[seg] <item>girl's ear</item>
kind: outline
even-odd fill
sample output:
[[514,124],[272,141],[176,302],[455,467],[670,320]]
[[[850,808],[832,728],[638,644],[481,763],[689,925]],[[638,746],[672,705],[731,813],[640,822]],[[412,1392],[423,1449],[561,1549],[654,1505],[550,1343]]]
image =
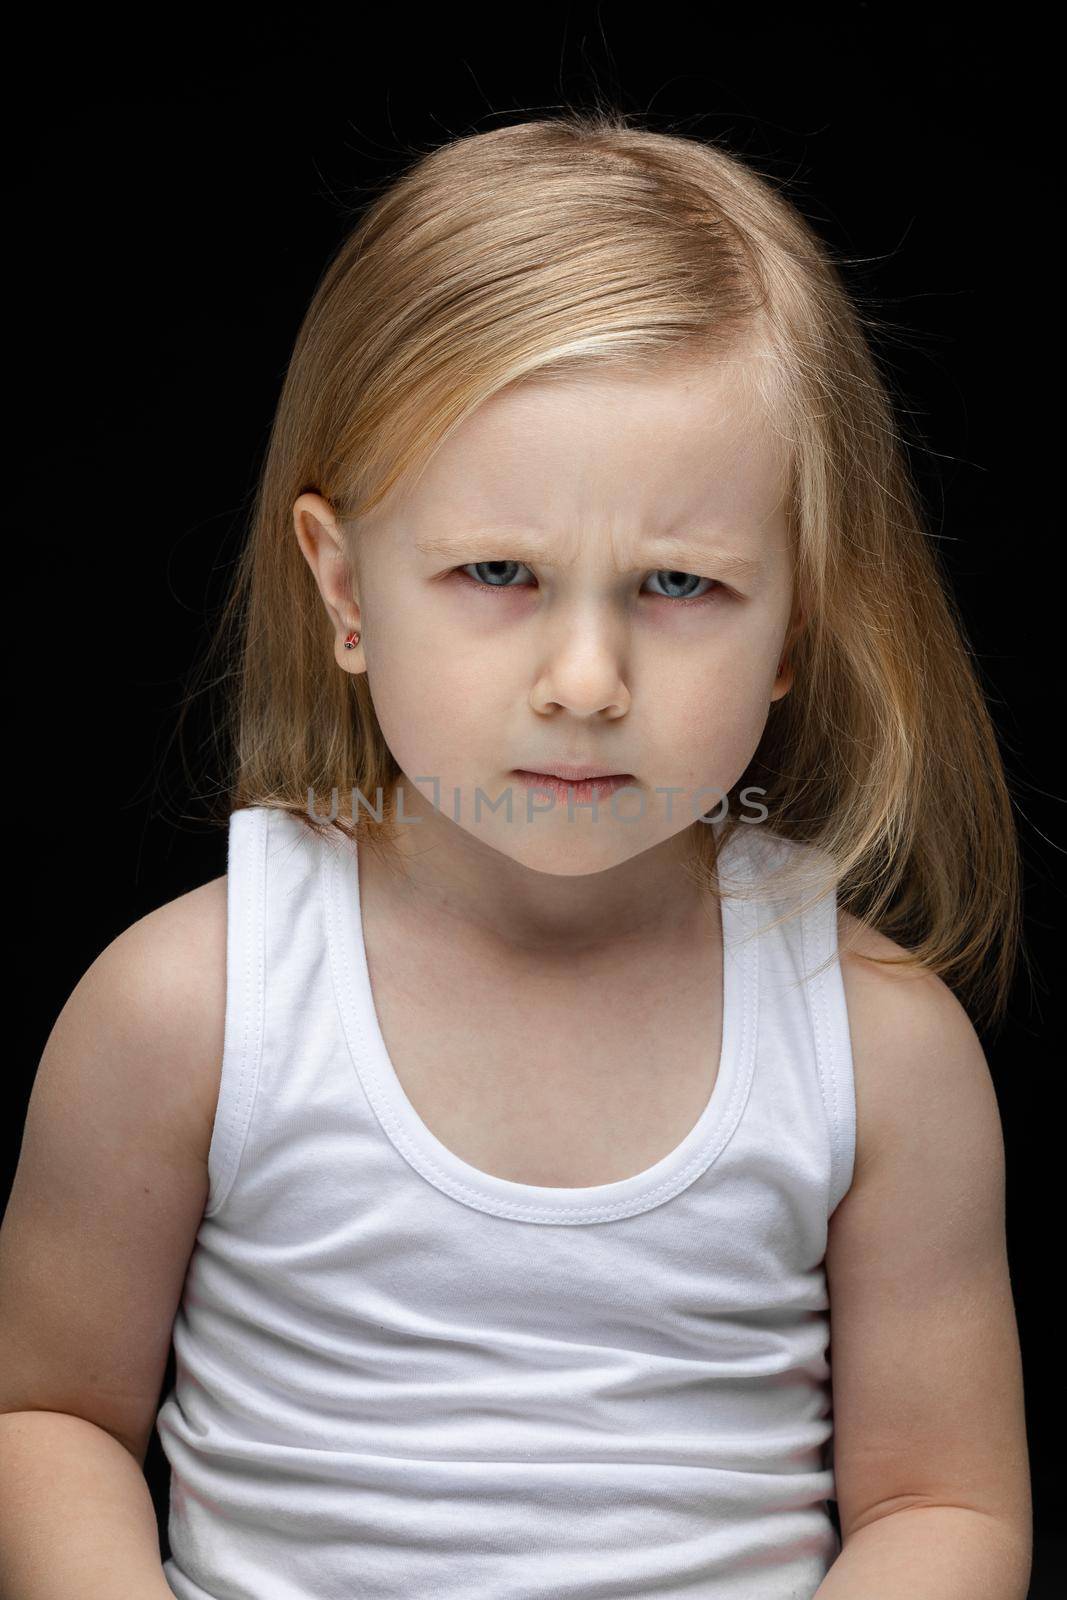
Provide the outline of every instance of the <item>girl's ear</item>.
[[352,591],[342,532],[330,503],[316,492],[300,494],[293,506],[293,519],[297,540],[313,574],[335,635],[335,660],[346,672],[361,671],[365,665],[359,645],[345,644],[360,627],[359,603]]
[[794,679],[793,649],[805,626],[806,616],[802,606],[797,605],[782,650],[771,698],[772,702],[782,698],[792,686]]
[[784,697],[792,685],[794,673],[792,663],[786,655],[780,662],[771,695],[771,702],[776,701]]

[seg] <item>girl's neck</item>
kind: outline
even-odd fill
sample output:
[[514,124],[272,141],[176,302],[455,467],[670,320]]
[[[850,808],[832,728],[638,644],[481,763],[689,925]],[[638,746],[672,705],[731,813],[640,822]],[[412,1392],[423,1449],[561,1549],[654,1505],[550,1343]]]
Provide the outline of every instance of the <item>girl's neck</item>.
[[404,814],[421,820],[395,826],[393,845],[364,848],[360,860],[361,899],[385,901],[406,925],[527,957],[604,953],[714,932],[720,925],[713,899],[685,867],[693,846],[688,829],[614,867],[583,874],[533,870],[477,838],[405,785]]

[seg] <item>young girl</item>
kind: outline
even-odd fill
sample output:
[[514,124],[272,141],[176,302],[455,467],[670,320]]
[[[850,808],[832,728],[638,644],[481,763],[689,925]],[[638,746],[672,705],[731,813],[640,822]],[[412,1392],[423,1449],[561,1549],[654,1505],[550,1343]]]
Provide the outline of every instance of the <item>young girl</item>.
[[[139,920],[102,953],[70,996],[41,1060],[0,1252],[5,1595],[240,1600],[646,1600],[1022,1600],[1029,1566],[1030,1508],[1017,1337],[1005,1254],[1002,1144],[995,1095],[972,1020],[1001,1015],[1017,944],[1017,868],[1010,799],[977,676],[927,537],[863,322],[813,231],[774,187],[724,150],[599,111],[530,122],[451,142],[420,160],[371,205],[317,286],[284,385],[228,622],[232,741],[228,873]],[[142,1466],[154,1424],[173,1470],[165,1568]],[[172,1334],[177,1380],[156,1414]]]

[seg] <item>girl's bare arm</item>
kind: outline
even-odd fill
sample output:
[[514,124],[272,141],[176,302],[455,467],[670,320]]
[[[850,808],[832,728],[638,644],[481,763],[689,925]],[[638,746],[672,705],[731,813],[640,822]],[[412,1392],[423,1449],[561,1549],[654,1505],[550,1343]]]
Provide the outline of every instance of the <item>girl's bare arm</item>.
[[0,1498],[6,1506],[0,1536],[0,1592],[14,1600],[106,1600],[167,1595],[153,1507],[141,1469],[157,1411],[174,1319],[208,1191],[207,1158],[222,1052],[225,997],[226,879],[219,879],[175,900],[126,929],[94,962],[69,997],[48,1039],[33,1087],[14,1186],[0,1233]]
[[[886,1600],[905,1593],[917,1600],[1025,1600],[1031,1555],[1031,1509],[1020,1352],[1006,1255],[1003,1140],[995,1092],[982,1048],[963,1007],[940,979],[879,970],[851,953],[842,960],[856,1073],[858,1141],[855,1180],[831,1218],[827,1265],[830,1292],[835,1471],[844,1548],[818,1591],[818,1600]],[[901,953],[890,940],[864,935],[869,952],[885,955]]]
[[0,1536],[0,1592],[9,1600],[161,1600],[173,1600],[162,1570],[154,1506],[140,1466],[126,1447],[97,1425],[64,1412],[22,1411],[0,1416],[0,1500],[5,1508]]

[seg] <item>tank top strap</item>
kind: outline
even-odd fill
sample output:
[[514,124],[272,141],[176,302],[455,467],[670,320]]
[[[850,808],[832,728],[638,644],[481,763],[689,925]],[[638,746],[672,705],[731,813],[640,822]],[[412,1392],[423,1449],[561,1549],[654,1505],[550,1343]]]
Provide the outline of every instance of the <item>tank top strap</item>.
[[228,826],[227,867],[227,970],[223,1065],[208,1158],[209,1192],[204,1217],[213,1217],[227,1198],[236,1176],[256,1094],[262,1046],[266,970],[265,929],[268,824],[270,813],[260,808],[244,808],[231,813]]
[[256,807],[239,808],[229,819],[227,866],[227,989],[223,1063],[208,1161],[209,1194],[204,1216],[213,1217],[229,1197],[242,1162],[265,1072],[272,1074],[270,1091],[290,1090],[297,1097],[306,1086],[290,1057],[289,1041],[301,1003],[329,1029],[333,1011],[323,1003],[327,988],[322,982],[322,916],[319,890],[321,839],[298,818],[280,808]]
[[834,1210],[850,1186],[854,1169],[856,1129],[855,1089],[851,1041],[838,940],[838,882],[826,853],[813,845],[794,840],[757,825],[748,826],[743,849],[749,863],[751,885],[772,885],[779,869],[802,868],[802,876],[777,896],[764,900],[757,909],[761,950],[761,1021],[765,1042],[769,1034],[780,1035],[784,1047],[776,1052],[760,1051],[765,1071],[770,1059],[781,1069],[804,1073],[812,1067],[829,1140],[827,1215]]

